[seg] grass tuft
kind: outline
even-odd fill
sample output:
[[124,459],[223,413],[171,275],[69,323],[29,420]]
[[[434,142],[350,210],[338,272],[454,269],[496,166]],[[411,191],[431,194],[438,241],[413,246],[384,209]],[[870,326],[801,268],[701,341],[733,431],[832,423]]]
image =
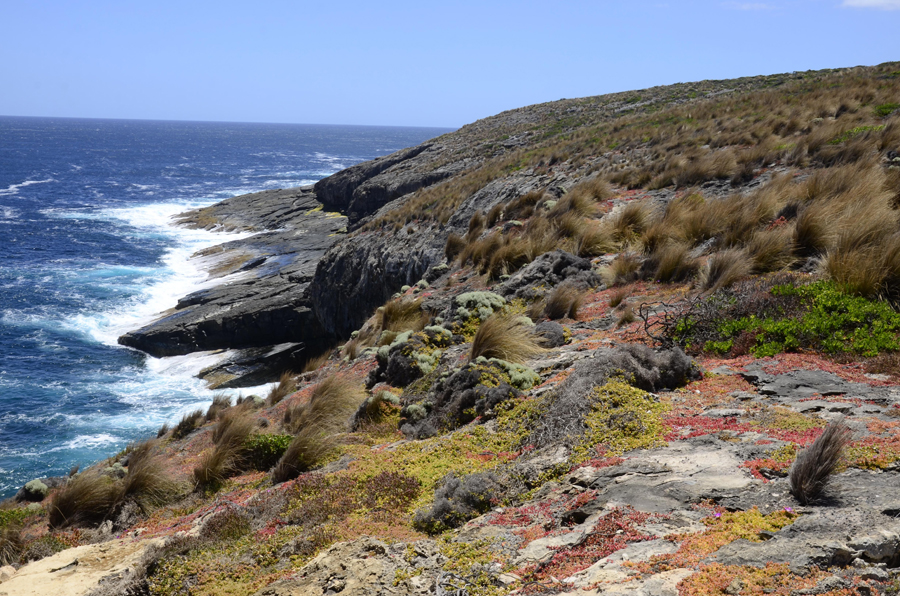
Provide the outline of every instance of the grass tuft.
[[286,397],[296,390],[296,382],[294,373],[290,371],[284,371],[280,377],[278,384],[271,389],[266,399],[266,405],[271,406],[278,404]]
[[546,300],[544,308],[544,313],[549,319],[554,320],[566,317],[576,319],[577,313],[583,302],[586,292],[570,285],[563,284],[552,290]]
[[737,249],[728,249],[714,254],[709,258],[700,275],[700,286],[703,291],[710,291],[714,292],[732,285],[749,274],[751,270],[751,263],[745,251]]
[[415,299],[401,298],[396,300],[390,300],[380,309],[379,320],[379,326],[381,330],[394,332],[419,331],[426,325],[425,314],[421,309],[421,299]]
[[344,375],[336,375],[326,379],[314,387],[308,402],[289,408],[286,414],[286,426],[296,435],[273,470],[272,477],[274,482],[279,483],[295,478],[312,467],[335,448],[337,435],[347,430],[350,417],[366,398],[360,379]]
[[808,447],[799,453],[789,472],[790,488],[791,492],[799,502],[805,505],[820,496],[826,487],[830,476],[835,470],[840,462],[842,452],[844,448],[850,441],[851,431],[842,421],[830,422],[821,435]]
[[496,358],[515,363],[522,363],[544,351],[529,327],[519,317],[502,314],[494,314],[487,318],[480,326],[474,337],[470,353],[470,361],[474,360],[480,356],[487,358]]
[[199,409],[191,413],[183,415],[182,419],[175,427],[172,432],[172,438],[177,440],[185,437],[196,429],[199,423],[201,423],[204,416],[203,411]]
[[69,480],[67,484],[52,497],[48,512],[49,528],[62,528],[74,525],[86,525],[98,523],[107,518],[122,498],[121,486],[110,477],[94,472],[85,472]]

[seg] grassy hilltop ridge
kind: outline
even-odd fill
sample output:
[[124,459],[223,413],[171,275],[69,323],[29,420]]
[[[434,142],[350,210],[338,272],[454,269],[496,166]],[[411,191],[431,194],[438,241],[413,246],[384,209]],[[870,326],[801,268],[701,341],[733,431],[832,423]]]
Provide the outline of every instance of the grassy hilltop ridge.
[[888,594],[900,592],[900,500],[895,496],[900,460],[900,62],[874,66],[685,84],[550,103],[507,111],[431,141],[442,149],[422,168],[455,170],[366,214],[337,246],[384,246],[431,233],[443,244],[442,259],[373,312],[350,338],[281,378],[268,395],[232,402],[225,395],[152,438],[66,479],[34,483],[0,508],[0,565],[0,592],[110,595],[531,594]]

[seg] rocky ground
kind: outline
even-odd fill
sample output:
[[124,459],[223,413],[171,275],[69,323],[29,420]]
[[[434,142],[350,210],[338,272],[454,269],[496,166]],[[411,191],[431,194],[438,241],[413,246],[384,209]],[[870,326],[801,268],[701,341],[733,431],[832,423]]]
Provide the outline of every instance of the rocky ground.
[[[411,149],[348,169],[309,188],[240,196],[181,218],[185,225],[260,232],[200,255],[223,285],[183,299],[156,323],[123,337],[121,342],[159,355],[228,348],[242,349],[236,358],[205,374],[216,385],[256,384],[289,366],[306,371],[286,376],[271,395],[218,404],[70,479],[43,479],[0,508],[1,594],[109,595],[544,594],[710,595],[715,594],[890,594],[900,591],[900,501],[895,490],[900,472],[900,322],[884,300],[834,289],[835,274],[817,264],[841,247],[832,237],[808,250],[800,230],[823,170],[852,166],[823,160],[857,158],[854,193],[869,179],[883,186],[868,194],[890,205],[896,154],[884,95],[897,91],[897,64],[874,68],[684,85],[549,104],[504,113]],[[809,104],[835,102],[831,113],[774,140],[758,136],[766,151],[746,172],[692,174],[692,184],[666,183],[670,166],[685,181],[690,163],[653,167],[666,156],[649,135],[690,130],[694,144],[730,135],[716,106],[749,105],[745,123],[759,124],[781,85]],[[749,237],[789,236],[767,269],[753,243],[715,225],[680,220],[666,232],[690,242],[679,255],[686,272],[662,281],[659,224],[679,206],[762,204],[763,191],[775,197],[741,233]],[[848,431],[822,494],[798,493],[787,475],[831,423]],[[741,257],[727,284],[713,277],[721,252]],[[872,93],[868,104],[835,96],[852,82]],[[746,156],[755,137],[741,128],[731,150]],[[868,143],[865,154],[848,151],[856,136]],[[798,299],[779,291],[786,286],[808,292]],[[540,247],[513,253],[525,237]],[[640,126],[636,141],[612,142]],[[819,145],[810,137],[830,126]]]

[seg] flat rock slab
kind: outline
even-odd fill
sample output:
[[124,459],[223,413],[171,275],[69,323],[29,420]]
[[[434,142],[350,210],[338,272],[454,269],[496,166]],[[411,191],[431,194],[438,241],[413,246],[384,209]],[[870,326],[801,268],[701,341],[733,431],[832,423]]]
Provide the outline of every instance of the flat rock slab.
[[[372,538],[366,537],[350,542],[338,543],[327,549],[301,568],[294,578],[278,581],[256,592],[254,596],[322,596],[339,593],[343,596],[425,595],[434,593],[435,579],[439,570],[438,562],[441,558],[433,541],[423,540],[409,545],[416,556],[411,557],[406,544],[389,545]],[[409,579],[398,581],[398,570]]]
[[119,540],[68,549],[54,555],[26,565],[21,568],[9,579],[0,583],[0,596],[81,596],[98,587],[98,582],[105,577],[129,572],[140,559],[147,548],[162,544],[162,539],[137,541]]

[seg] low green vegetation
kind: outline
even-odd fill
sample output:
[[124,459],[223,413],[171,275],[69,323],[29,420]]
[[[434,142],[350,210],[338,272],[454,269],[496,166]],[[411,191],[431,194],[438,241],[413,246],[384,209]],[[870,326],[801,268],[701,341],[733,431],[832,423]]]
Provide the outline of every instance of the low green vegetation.
[[867,357],[900,350],[900,314],[886,302],[848,294],[832,281],[820,281],[806,285],[779,285],[772,287],[760,303],[760,314],[748,314],[735,318],[728,316],[740,307],[739,302],[746,297],[731,295],[718,295],[707,299],[704,321],[699,318],[700,312],[689,313],[678,321],[674,328],[674,338],[688,349],[734,355],[735,349],[761,357],[799,350],[812,350],[830,354],[851,353]]

